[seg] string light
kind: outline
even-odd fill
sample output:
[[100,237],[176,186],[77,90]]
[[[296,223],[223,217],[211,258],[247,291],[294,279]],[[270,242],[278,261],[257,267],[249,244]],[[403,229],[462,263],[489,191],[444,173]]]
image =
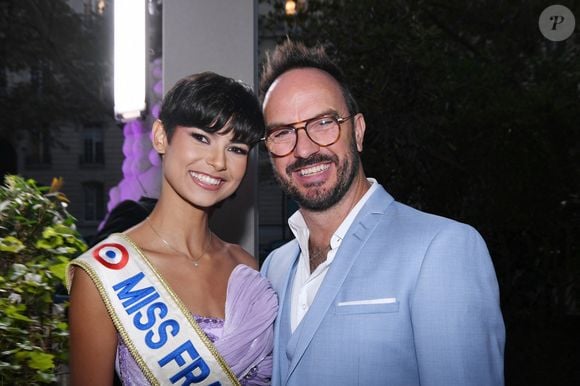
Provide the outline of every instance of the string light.
[[292,16],[296,15],[297,11],[296,6],[296,2],[292,0],[287,0],[285,4],[285,11],[286,15],[291,16]]

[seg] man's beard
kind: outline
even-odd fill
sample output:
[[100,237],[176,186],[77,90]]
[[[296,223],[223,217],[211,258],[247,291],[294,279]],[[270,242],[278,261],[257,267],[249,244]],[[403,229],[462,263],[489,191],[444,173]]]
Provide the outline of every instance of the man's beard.
[[[304,159],[299,159],[286,167],[287,180],[280,176],[274,168],[274,174],[283,191],[291,198],[297,202],[301,208],[313,211],[323,211],[332,207],[342,199],[351,186],[358,171],[360,163],[358,152],[354,138],[351,142],[350,152],[340,165],[337,155],[332,155],[315,154],[308,158]],[[325,189],[318,189],[315,187],[321,183],[314,183],[310,185],[306,185],[307,192],[300,192],[297,186],[292,184],[291,180],[293,171],[315,164],[320,162],[330,162],[335,164],[337,168],[337,181],[335,186]]]

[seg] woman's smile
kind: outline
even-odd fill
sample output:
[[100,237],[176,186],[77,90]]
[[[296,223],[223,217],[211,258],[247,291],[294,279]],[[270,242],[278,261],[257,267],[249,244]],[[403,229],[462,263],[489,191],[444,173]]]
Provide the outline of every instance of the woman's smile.
[[223,179],[215,177],[203,173],[191,171],[189,173],[190,175],[196,183],[206,189],[217,190],[225,182]]

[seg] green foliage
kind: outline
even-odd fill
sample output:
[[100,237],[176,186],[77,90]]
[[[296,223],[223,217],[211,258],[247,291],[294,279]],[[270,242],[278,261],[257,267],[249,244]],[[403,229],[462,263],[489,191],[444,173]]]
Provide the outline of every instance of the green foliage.
[[38,187],[33,180],[26,180],[18,176],[7,176],[4,185],[0,190],[0,384],[36,384],[56,382],[56,368],[67,360],[68,328],[64,311],[64,304],[55,303],[55,297],[63,288],[66,263],[88,248],[75,230],[74,220],[65,209],[66,198],[56,191],[60,182],[56,179],[51,188]]
[[[580,34],[576,33],[564,42],[550,42],[538,30],[539,14],[551,3],[537,0],[498,1],[428,0],[309,0],[307,10],[292,18],[284,15],[281,1],[261,0],[272,6],[272,12],[260,21],[261,36],[276,36],[280,42],[286,35],[309,44],[322,43],[344,70],[365,116],[367,126],[363,159],[367,175],[376,178],[399,200],[421,209],[469,223],[481,231],[489,246],[500,284],[502,307],[508,330],[506,377],[509,384],[564,384],[571,379],[580,380],[576,364],[553,364],[555,357],[578,358],[578,347],[566,343],[580,338],[577,326],[580,316],[580,132]],[[575,324],[576,328],[564,332],[571,335],[555,344],[549,329]],[[578,2],[565,1],[560,3],[570,8],[578,20],[580,13]]]

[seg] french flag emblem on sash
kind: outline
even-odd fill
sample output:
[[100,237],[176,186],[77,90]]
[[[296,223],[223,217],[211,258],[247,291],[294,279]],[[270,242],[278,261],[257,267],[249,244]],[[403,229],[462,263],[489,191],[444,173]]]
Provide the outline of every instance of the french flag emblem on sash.
[[100,246],[93,251],[93,257],[103,265],[110,269],[118,270],[124,268],[128,262],[129,256],[127,249],[123,245],[116,243],[108,243]]

